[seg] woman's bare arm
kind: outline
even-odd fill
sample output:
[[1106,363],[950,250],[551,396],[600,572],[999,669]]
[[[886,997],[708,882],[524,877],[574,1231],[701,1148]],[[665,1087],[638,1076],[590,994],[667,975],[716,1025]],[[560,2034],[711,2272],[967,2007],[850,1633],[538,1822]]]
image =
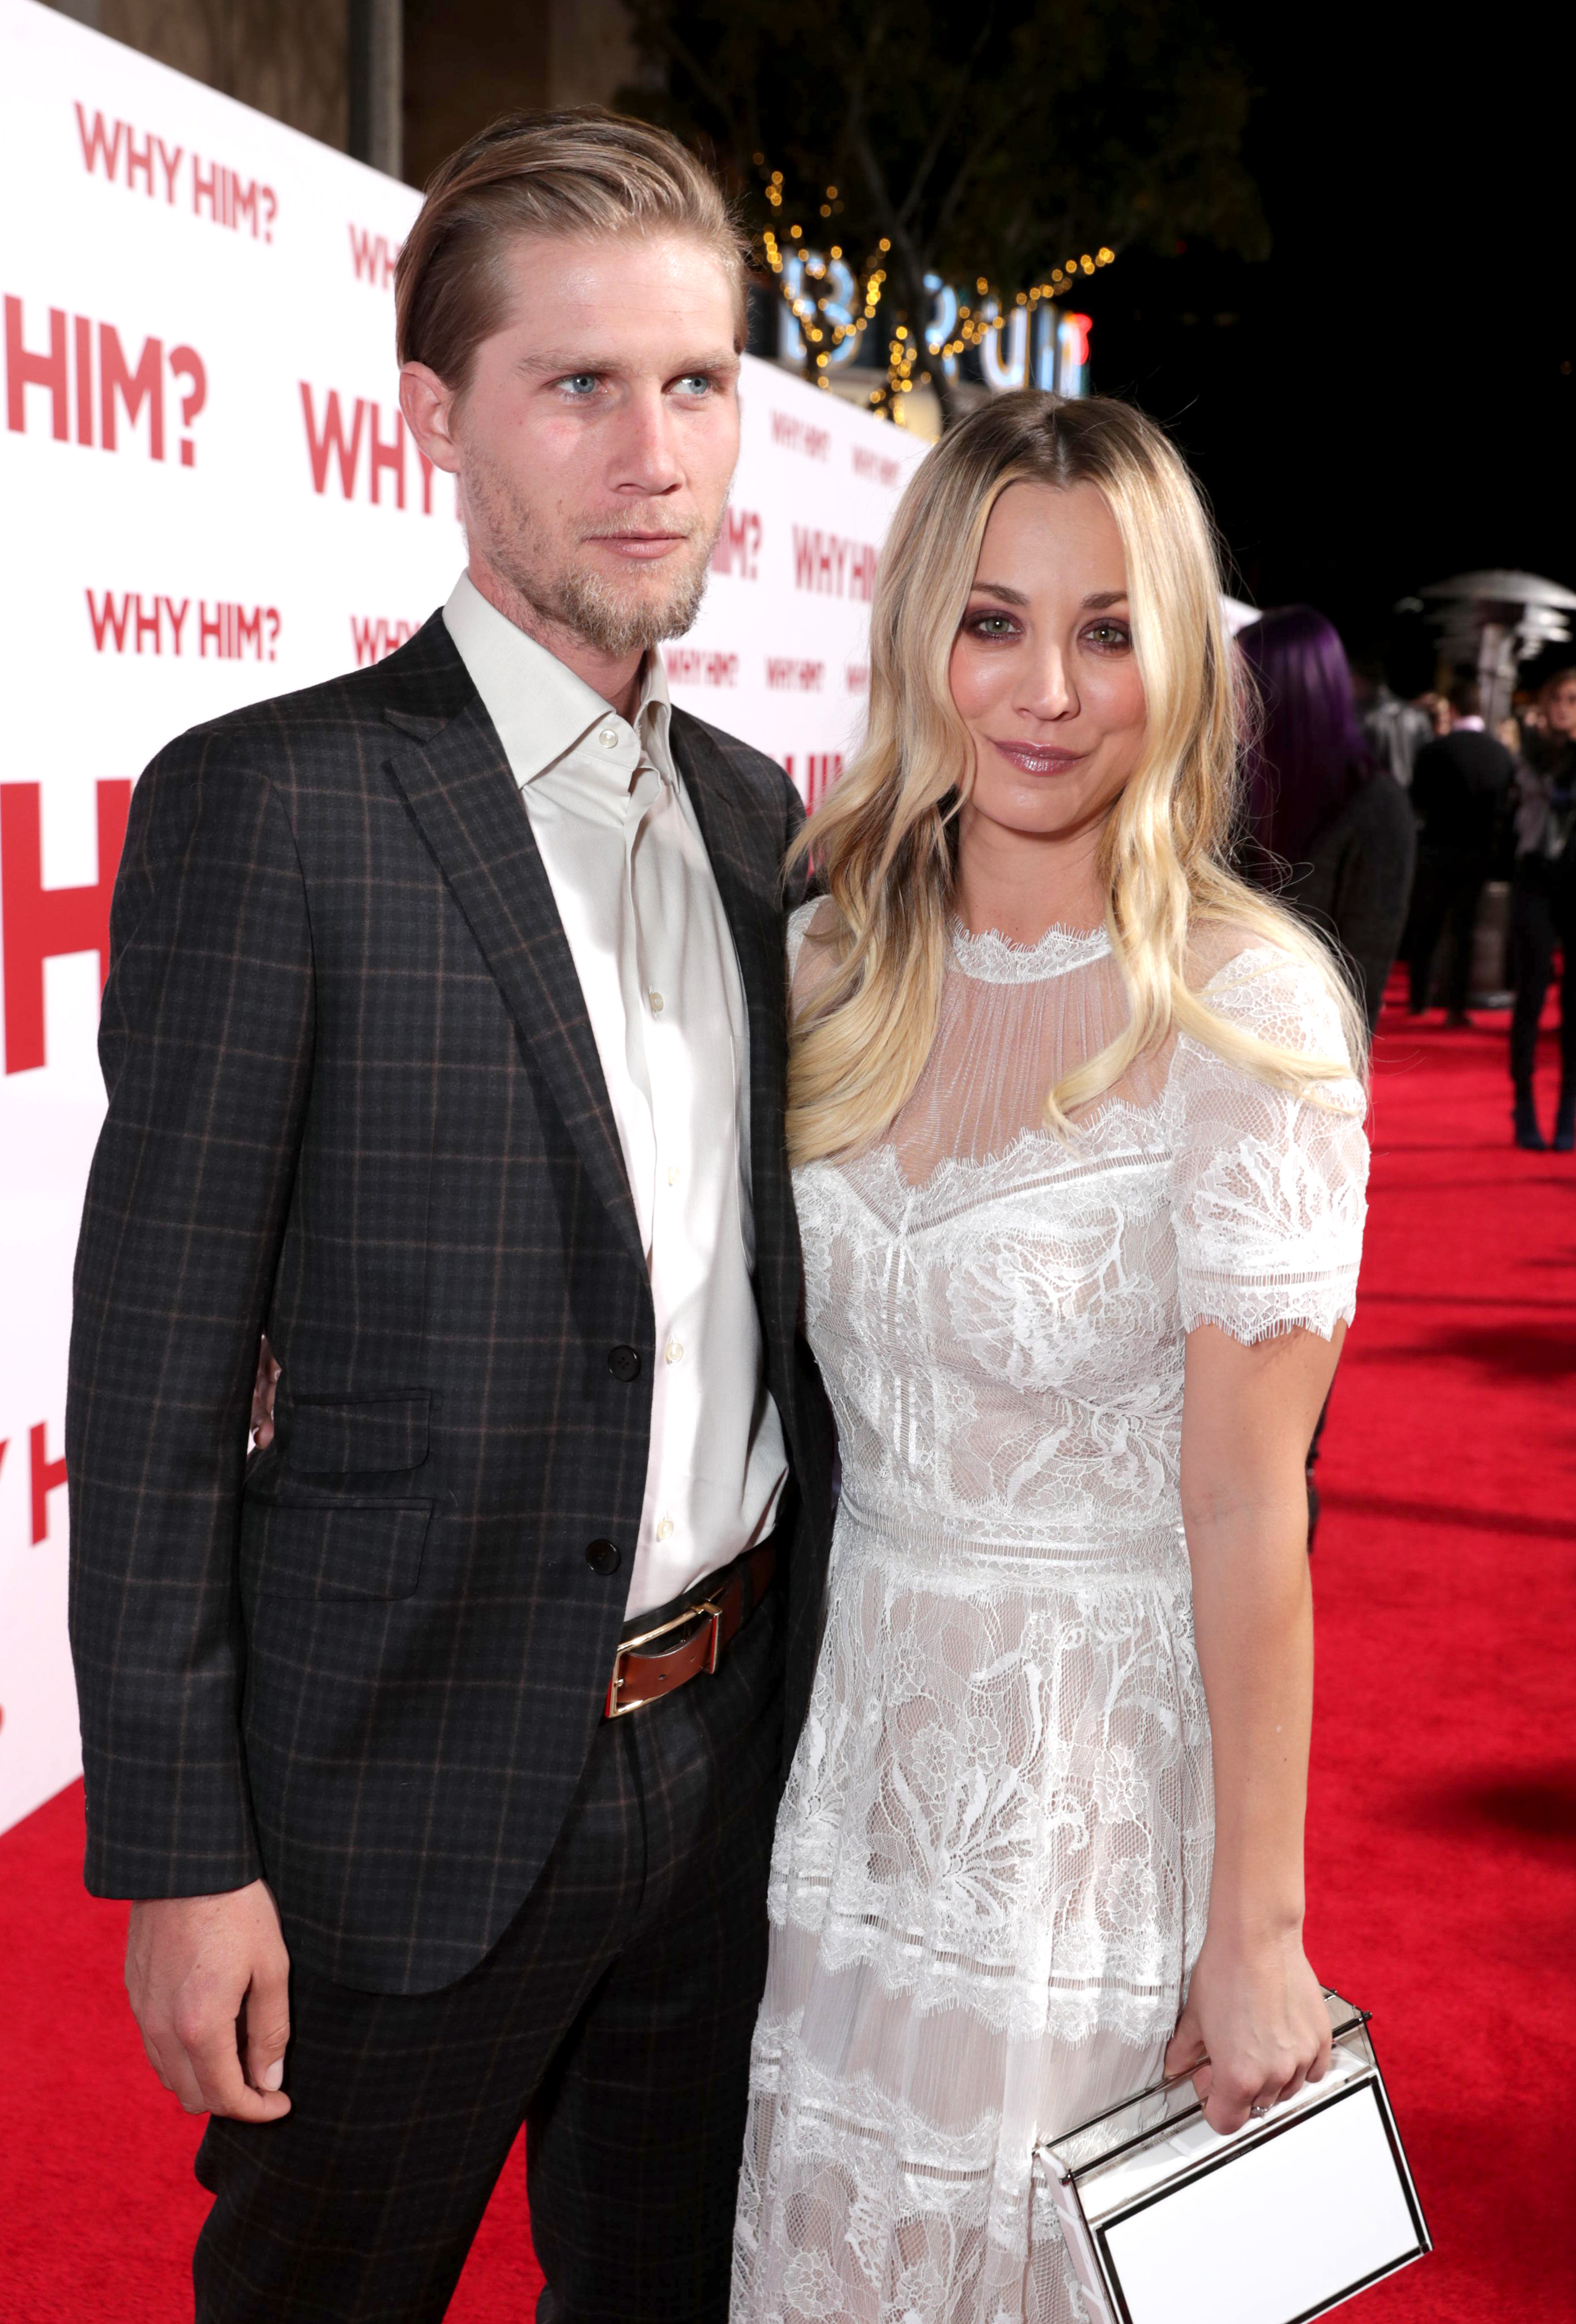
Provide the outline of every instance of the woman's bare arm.
[[1345,1327],[1329,1342],[1301,1329],[1247,1347],[1208,1323],[1187,1336],[1181,1464],[1182,1505],[1192,1570],[1197,1646],[1212,1732],[1217,1838],[1206,1934],[1185,2006],[1166,2054],[1166,2071],[1176,2073],[1208,2057],[1196,2080],[1210,2123],[1222,2133],[1240,2126],[1253,2105],[1267,2105],[1325,2070],[1330,2029],[1319,1984],[1303,1951],[1304,1812],[1313,1687],[1312,1600],[1307,1560],[1306,1450],[1332,1377]]

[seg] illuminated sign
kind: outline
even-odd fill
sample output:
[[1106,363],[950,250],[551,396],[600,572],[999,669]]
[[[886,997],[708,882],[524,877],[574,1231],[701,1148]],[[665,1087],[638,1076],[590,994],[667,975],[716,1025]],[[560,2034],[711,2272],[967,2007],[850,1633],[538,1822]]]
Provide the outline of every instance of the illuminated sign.
[[[992,294],[972,309],[935,272],[924,279],[932,303],[922,332],[926,351],[951,381],[958,377],[958,354],[964,342],[977,346],[984,384],[996,392],[1031,387],[1074,397],[1089,393],[1091,317],[1058,306],[1037,291],[1024,293],[1006,310]],[[872,317],[854,272],[839,252],[828,256],[810,249],[782,249],[778,271],[782,300],[778,323],[778,359],[803,370],[810,354],[805,337],[825,344],[815,355],[817,368],[829,371],[856,363]]]

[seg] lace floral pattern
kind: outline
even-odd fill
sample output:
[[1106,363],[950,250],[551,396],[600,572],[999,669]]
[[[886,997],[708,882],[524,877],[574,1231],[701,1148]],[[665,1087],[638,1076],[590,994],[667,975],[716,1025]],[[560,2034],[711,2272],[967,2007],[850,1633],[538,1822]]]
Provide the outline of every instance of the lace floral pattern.
[[[1367,1169],[1360,1089],[1348,1081],[1313,1103],[1266,1088],[1186,1038],[1136,1068],[1064,1143],[1041,1127],[1046,1091],[1120,1027],[1126,1001],[1104,933],[1054,930],[1032,950],[955,931],[935,1043],[920,1085],[883,1140],[863,1155],[797,1173],[810,1338],[835,1407],[844,1479],[816,1686],[780,1816],[770,1893],[773,1952],[756,2041],[735,2258],[733,2324],[1073,2324],[1083,2309],[1032,2160],[1036,2143],[1135,2088],[1157,2067],[1203,1932],[1213,1832],[1208,1721],[1195,1655],[1178,1481],[1184,1333],[1207,1319],[1248,1342],[1301,1324],[1327,1335],[1352,1313]],[[1288,1047],[1339,1057],[1339,1014],[1313,975],[1276,951],[1221,945],[1198,978],[1209,1006]],[[814,986],[813,906],[792,927],[796,995]]]

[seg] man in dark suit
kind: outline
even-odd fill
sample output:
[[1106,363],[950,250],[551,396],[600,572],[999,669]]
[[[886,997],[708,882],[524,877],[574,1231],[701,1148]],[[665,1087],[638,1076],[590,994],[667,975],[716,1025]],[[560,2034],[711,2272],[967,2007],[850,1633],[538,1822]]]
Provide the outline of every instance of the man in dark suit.
[[[446,610],[381,667],[222,719],[171,744],[138,785],[115,902],[101,1046],[110,1101],[81,1230],[68,1425],[73,1510],[72,1626],[87,1766],[89,1886],[133,1903],[127,1984],[152,2062],[189,2110],[211,2114],[198,2172],[216,2197],[195,2260],[203,2319],[438,2318],[522,2119],[547,2324],[723,2319],[775,1799],[811,1683],[829,1526],[831,1427],[797,1325],[801,1270],[782,1134],[786,1021],[780,866],[801,810],[780,769],[668,704],[657,644],[694,619],[737,449],[741,254],[715,187],[662,133],[601,115],[502,123],[446,165],[404,249],[397,291],[404,414],[426,456],[456,476],[470,566]],[[263,1331],[281,1363],[272,1440],[247,1460],[248,1400]]]
[[1420,825],[1409,951],[1411,1014],[1425,1012],[1430,1001],[1433,956],[1442,933],[1448,933],[1450,949],[1445,976],[1447,1022],[1453,1027],[1467,1027],[1475,917],[1483,888],[1492,873],[1496,839],[1515,766],[1508,750],[1484,729],[1476,682],[1462,679],[1452,691],[1452,724],[1449,733],[1424,745],[1415,762],[1411,797]]

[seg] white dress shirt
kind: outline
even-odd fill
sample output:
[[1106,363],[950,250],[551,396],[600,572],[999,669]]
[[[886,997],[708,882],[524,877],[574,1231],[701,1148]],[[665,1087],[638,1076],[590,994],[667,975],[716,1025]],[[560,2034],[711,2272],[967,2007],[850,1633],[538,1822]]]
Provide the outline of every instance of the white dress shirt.
[[665,1604],[769,1532],[788,1464],[780,1421],[769,1390],[751,1277],[754,1262],[747,1013],[735,948],[690,801],[670,755],[670,706],[660,656],[650,654],[635,725],[629,724],[563,664],[509,621],[463,576],[445,607],[445,622],[501,739],[519,787],[574,960],[607,1087],[650,1276],[657,1348],[647,1481],[626,1612],[631,1617]]

